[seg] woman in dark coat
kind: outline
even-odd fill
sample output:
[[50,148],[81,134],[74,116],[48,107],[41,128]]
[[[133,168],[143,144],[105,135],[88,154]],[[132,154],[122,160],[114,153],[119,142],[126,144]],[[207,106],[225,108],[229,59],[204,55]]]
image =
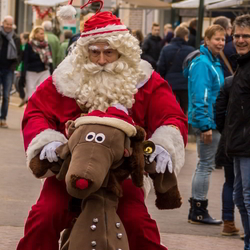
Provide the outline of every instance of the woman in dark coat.
[[26,44],[23,56],[23,70],[21,74],[21,81],[26,82],[26,95],[29,99],[35,91],[37,86],[41,83],[51,75],[53,71],[52,58],[52,53],[47,41],[45,41],[44,34],[44,30],[42,26],[36,26],[31,32],[30,37],[30,41]]

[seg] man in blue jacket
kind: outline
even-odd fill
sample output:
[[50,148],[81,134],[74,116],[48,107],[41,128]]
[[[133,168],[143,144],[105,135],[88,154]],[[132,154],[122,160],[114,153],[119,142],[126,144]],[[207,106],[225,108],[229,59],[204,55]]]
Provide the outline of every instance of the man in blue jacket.
[[188,45],[187,43],[189,35],[189,31],[186,27],[182,26],[178,26],[175,30],[174,34],[174,38],[171,40],[170,44],[164,47],[161,52],[159,60],[157,64],[158,67],[157,70],[162,77],[170,84],[175,95],[179,103],[185,114],[187,114],[188,106],[188,80],[184,77],[183,73],[182,64],[186,56],[193,51],[195,51],[193,47]]

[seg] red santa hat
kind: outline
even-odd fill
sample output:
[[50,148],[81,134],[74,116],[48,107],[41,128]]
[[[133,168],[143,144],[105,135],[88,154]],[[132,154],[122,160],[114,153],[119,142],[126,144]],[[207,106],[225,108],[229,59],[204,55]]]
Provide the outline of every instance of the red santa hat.
[[110,107],[105,111],[107,112],[103,112],[99,110],[95,110],[75,120],[75,127],[78,127],[85,124],[98,124],[110,126],[121,130],[126,133],[129,137],[134,136],[136,135],[136,131],[135,124],[131,117],[126,113],[122,110],[119,109],[115,107]]
[[[94,3],[94,2],[98,2],[100,3],[100,7],[96,14],[94,15],[84,23],[84,30],[81,34],[81,37],[100,35],[121,32],[125,33],[124,32],[128,33],[129,32],[125,25],[122,24],[120,19],[118,18],[110,12],[100,12],[101,9],[103,5],[103,0],[89,0],[87,3],[82,6],[81,5],[81,9],[88,5]],[[69,19],[77,13],[72,5],[74,0],[70,0],[67,6],[65,6],[61,7],[61,8],[57,14],[60,18],[65,19]]]

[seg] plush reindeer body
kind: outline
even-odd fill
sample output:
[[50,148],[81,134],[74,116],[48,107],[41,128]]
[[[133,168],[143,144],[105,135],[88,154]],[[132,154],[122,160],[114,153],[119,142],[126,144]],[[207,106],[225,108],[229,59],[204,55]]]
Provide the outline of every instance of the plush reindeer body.
[[[125,230],[121,221],[116,212],[118,204],[118,198],[122,195],[121,182],[130,175],[133,175],[134,184],[141,187],[143,184],[143,175],[144,163],[142,142],[144,139],[144,130],[138,127],[136,136],[131,138],[134,142],[135,151],[141,151],[141,157],[133,157],[130,138],[124,132],[119,129],[105,125],[93,124],[87,125],[85,124],[75,128],[75,123],[72,123],[69,129],[72,134],[69,139],[68,143],[58,148],[57,152],[62,160],[71,157],[69,166],[64,165],[61,171],[66,172],[63,168],[68,168],[65,180],[66,180],[67,191],[74,197],[82,199],[81,212],[75,223],[68,239],[61,248],[63,250],[97,249],[104,250],[115,250],[120,249],[129,250],[128,242]],[[82,189],[77,187],[77,180],[88,180],[88,186]],[[131,154],[125,161],[124,152]],[[98,142],[98,135],[100,137]]]
[[108,117],[108,123],[104,122],[99,118],[94,122],[91,117],[80,117],[75,122],[71,121],[67,124],[69,139],[67,143],[57,148],[56,152],[63,161],[59,161],[59,163],[49,163],[47,160],[39,161],[39,154],[30,161],[30,167],[36,177],[41,177],[49,169],[55,172],[59,180],[65,180],[68,193],[72,196],[77,198],[82,199],[81,210],[80,214],[73,226],[71,233],[67,229],[61,248],[63,250],[85,250],[89,249],[96,250],[129,250],[128,242],[125,230],[119,217],[116,213],[118,202],[118,198],[122,196],[121,182],[130,176],[134,184],[138,187],[142,187],[144,171],[148,171],[153,180],[157,197],[156,204],[159,209],[170,209],[180,207],[181,203],[181,198],[177,186],[177,181],[174,173],[155,174],[155,163],[145,166],[143,142],[145,138],[145,132],[142,128],[135,126],[123,121],[114,121]]
[[92,194],[82,202],[82,211],[76,221],[71,232],[69,239],[66,243],[62,248],[62,250],[84,250],[88,249],[105,250],[129,249],[127,237],[124,227],[119,217],[116,212],[117,207],[118,203],[118,197],[111,192],[106,190],[105,188],[101,188],[96,192]]

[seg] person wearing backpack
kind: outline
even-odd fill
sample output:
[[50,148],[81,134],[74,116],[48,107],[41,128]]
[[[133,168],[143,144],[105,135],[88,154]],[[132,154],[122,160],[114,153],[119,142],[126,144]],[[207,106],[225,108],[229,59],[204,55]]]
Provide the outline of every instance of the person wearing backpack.
[[215,108],[216,98],[221,88],[224,84],[224,75],[218,56],[220,52],[224,49],[225,41],[225,30],[219,25],[212,25],[206,29],[205,34],[204,45],[200,45],[200,54],[193,59],[184,70],[184,74],[188,79],[188,99],[189,103],[188,112],[188,123],[191,125],[195,132],[197,145],[198,161],[192,180],[192,196],[189,201],[191,205],[189,212],[188,219],[190,223],[200,224],[219,225],[223,221],[212,218],[209,214],[207,209],[208,205],[207,192],[208,194],[210,176],[215,166],[214,159],[220,137],[220,133],[216,130],[215,115]]
[[157,64],[157,70],[160,75],[170,84],[175,95],[184,113],[187,114],[188,106],[188,80],[183,76],[182,69],[182,64],[186,56],[190,53],[194,51],[194,48],[188,45],[187,44],[189,34],[189,30],[183,26],[178,26],[174,32],[174,37],[171,41],[169,45],[164,47],[161,52],[159,60]]

